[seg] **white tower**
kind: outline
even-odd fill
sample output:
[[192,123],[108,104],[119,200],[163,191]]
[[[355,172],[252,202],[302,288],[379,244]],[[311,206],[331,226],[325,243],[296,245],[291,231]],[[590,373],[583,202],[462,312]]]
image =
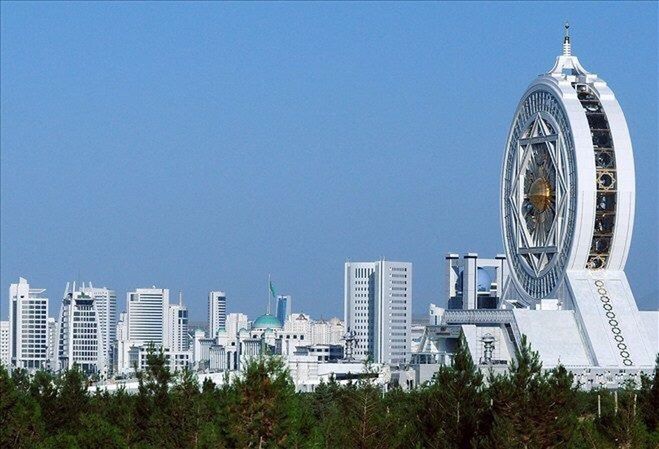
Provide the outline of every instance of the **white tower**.
[[19,283],[10,285],[9,294],[9,334],[10,342],[9,346],[11,362],[15,367],[31,370],[46,368],[47,360],[47,351],[48,331],[47,327],[48,309],[48,297],[42,296],[46,289],[32,289],[26,279],[19,277]]
[[371,356],[375,362],[399,365],[409,361],[411,348],[412,279],[412,264],[404,262],[393,262],[383,260],[363,263],[349,262],[345,263],[345,286],[344,309],[345,327],[356,336],[356,343],[352,354],[355,358],[363,360]]
[[145,345],[152,343],[157,347],[165,344],[168,340],[168,323],[169,289],[151,288],[139,288],[132,292],[127,292],[127,324],[128,338],[133,345]]
[[556,299],[574,311],[591,365],[605,367],[645,367],[654,365],[653,352],[646,337],[632,292],[623,271],[631,242],[634,212],[635,181],[632,145],[623,112],[613,92],[601,78],[585,70],[571,50],[571,43],[566,24],[563,51],[550,71],[534,80],[522,97],[514,117],[506,146],[501,185],[501,221],[511,281],[505,294],[517,297],[529,306],[541,305],[544,300]]
[[99,324],[103,340],[103,350],[110,366],[113,355],[113,347],[115,343],[116,337],[117,309],[116,302],[116,295],[115,291],[104,287],[94,287],[91,283],[87,286],[83,283],[81,291],[94,299],[94,303],[98,314]]
[[103,372],[107,366],[107,354],[105,350],[98,311],[93,297],[76,288],[75,281],[71,286],[68,282],[62,301],[58,326],[59,330],[58,355],[59,369],[71,369],[75,364],[84,372],[89,374]]
[[222,291],[211,291],[208,295],[208,316],[209,322],[208,326],[209,338],[216,338],[218,330],[226,328],[226,294]]
[[167,345],[172,352],[181,352],[189,350],[188,331],[188,312],[187,307],[183,304],[182,293],[179,293],[179,304],[169,304],[168,316],[169,340]]

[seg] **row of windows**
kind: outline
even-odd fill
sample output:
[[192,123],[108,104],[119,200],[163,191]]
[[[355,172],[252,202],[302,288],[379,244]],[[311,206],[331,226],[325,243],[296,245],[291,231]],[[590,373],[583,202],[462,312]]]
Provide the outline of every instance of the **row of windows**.
[[355,268],[355,276],[358,277],[366,277],[370,276],[373,272],[373,269],[367,268]]

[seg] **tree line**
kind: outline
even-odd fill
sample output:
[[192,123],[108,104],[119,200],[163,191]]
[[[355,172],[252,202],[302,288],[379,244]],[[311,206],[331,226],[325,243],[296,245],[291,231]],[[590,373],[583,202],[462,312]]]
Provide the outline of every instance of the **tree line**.
[[341,385],[332,380],[321,384],[311,393],[297,393],[282,360],[276,357],[262,357],[250,362],[241,375],[217,385],[207,379],[201,386],[191,371],[171,373],[162,354],[150,353],[148,368],[138,374],[139,385],[137,394],[128,394],[125,390],[88,392],[88,381],[78,369],[72,369],[57,375],[42,370],[30,376],[23,370],[9,371],[0,365],[0,448],[75,449],[121,448],[146,449],[190,448],[201,449],[253,448],[440,449],[532,449],[539,448],[598,449],[659,448],[659,384],[657,368],[653,377],[644,376],[640,385],[629,385],[615,392],[604,390],[583,391],[574,385],[573,376],[562,367],[543,371],[538,355],[525,342],[505,374],[484,374],[476,368],[463,342],[456,354],[452,365],[441,367],[430,382],[408,392],[392,385],[385,391],[371,380],[365,379]]

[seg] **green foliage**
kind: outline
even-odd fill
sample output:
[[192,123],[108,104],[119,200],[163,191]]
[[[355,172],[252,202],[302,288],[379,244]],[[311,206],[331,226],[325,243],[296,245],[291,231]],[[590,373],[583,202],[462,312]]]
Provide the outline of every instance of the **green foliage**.
[[295,393],[293,384],[285,368],[282,360],[277,357],[259,357],[247,365],[242,373],[234,381],[232,386],[235,392],[233,400],[229,405],[229,413],[234,417],[229,421],[230,439],[238,447],[283,448],[288,447],[290,436],[288,430],[292,426],[291,410]]
[[516,359],[511,365],[507,373],[498,375],[490,374],[488,393],[491,404],[488,420],[491,426],[489,430],[483,437],[485,447],[512,449],[521,448],[558,448],[565,447],[571,439],[577,423],[577,417],[575,413],[577,393],[572,376],[561,366],[549,371],[543,371],[538,354],[532,350],[525,337],[522,337],[521,347],[516,354]]
[[19,369],[13,373],[20,373],[15,376],[10,376],[6,369],[0,363],[0,447],[21,449],[26,448],[32,448],[43,437],[43,421],[38,403],[27,393],[29,386],[29,380],[25,381]]
[[[340,384],[333,379],[321,383],[310,393],[297,393],[281,358],[266,356],[252,360],[239,375],[227,375],[219,386],[186,370],[172,375],[162,351],[149,350],[147,370],[139,373],[138,394],[128,394],[125,390],[89,392],[85,377],[75,368],[57,375],[39,371],[30,377],[23,369],[10,373],[0,365],[0,448],[73,449],[109,448],[114,449],[227,449],[232,448],[353,449],[462,449],[485,448],[508,449],[626,449],[659,448],[658,415],[658,373],[642,379],[641,385],[629,385],[614,392],[606,390],[579,391],[572,377],[562,366],[549,371],[543,370],[538,356],[524,339],[515,361],[506,372],[490,372],[486,379],[474,364],[464,341],[460,343],[451,365],[440,368],[431,382],[407,392],[391,384],[386,391],[372,380],[378,375],[370,363],[364,368],[373,375],[354,382]],[[598,416],[598,398],[602,411]]]
[[463,336],[459,344],[451,366],[444,366],[439,369],[421,397],[423,406],[417,415],[422,433],[424,447],[433,448],[470,448],[475,439],[479,434],[487,403],[483,383],[483,375],[476,369]]

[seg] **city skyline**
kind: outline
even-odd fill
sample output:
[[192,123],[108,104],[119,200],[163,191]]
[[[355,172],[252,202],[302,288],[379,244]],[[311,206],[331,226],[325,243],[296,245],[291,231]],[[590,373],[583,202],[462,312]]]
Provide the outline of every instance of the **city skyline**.
[[[499,175],[506,134],[520,91],[558,53],[562,20],[570,18],[575,46],[585,65],[603,73],[623,106],[635,149],[638,207],[627,273],[641,309],[656,308],[657,236],[656,142],[657,68],[656,5],[600,5],[597,17],[589,13],[589,5],[506,5],[511,16],[519,19],[517,28],[486,19],[489,6],[423,5],[414,9],[403,6],[357,6],[349,12],[336,5],[313,9],[266,5],[262,8],[222,6],[152,10],[136,4],[133,19],[122,6],[91,5],[84,9],[42,5],[42,15],[29,5],[2,5],[2,54],[10,64],[2,64],[2,169],[0,318],[7,319],[8,285],[23,276],[50,297],[50,316],[55,316],[65,283],[75,279],[116,290],[118,312],[125,310],[125,292],[153,285],[184,293],[192,321],[204,321],[209,290],[226,291],[228,312],[242,311],[255,318],[266,309],[265,279],[271,272],[279,293],[292,295],[295,310],[318,316],[341,316],[343,297],[343,265],[346,260],[406,260],[415,264],[414,314],[424,313],[430,302],[442,302],[443,282],[441,268],[446,252],[475,252],[486,258],[502,252],[498,212]],[[287,56],[268,46],[267,38],[287,47]],[[262,22],[265,36],[257,36],[248,25]],[[480,29],[463,26],[469,19],[484,23]],[[187,34],[193,23],[204,39]],[[138,44],[143,40],[159,50],[147,51]],[[284,19],[291,27],[287,31],[275,25]],[[145,30],[137,31],[138,20],[146,20]],[[533,30],[539,31],[529,43],[524,38]],[[96,36],[96,45],[80,36]],[[236,35],[229,41],[225,29]]]

